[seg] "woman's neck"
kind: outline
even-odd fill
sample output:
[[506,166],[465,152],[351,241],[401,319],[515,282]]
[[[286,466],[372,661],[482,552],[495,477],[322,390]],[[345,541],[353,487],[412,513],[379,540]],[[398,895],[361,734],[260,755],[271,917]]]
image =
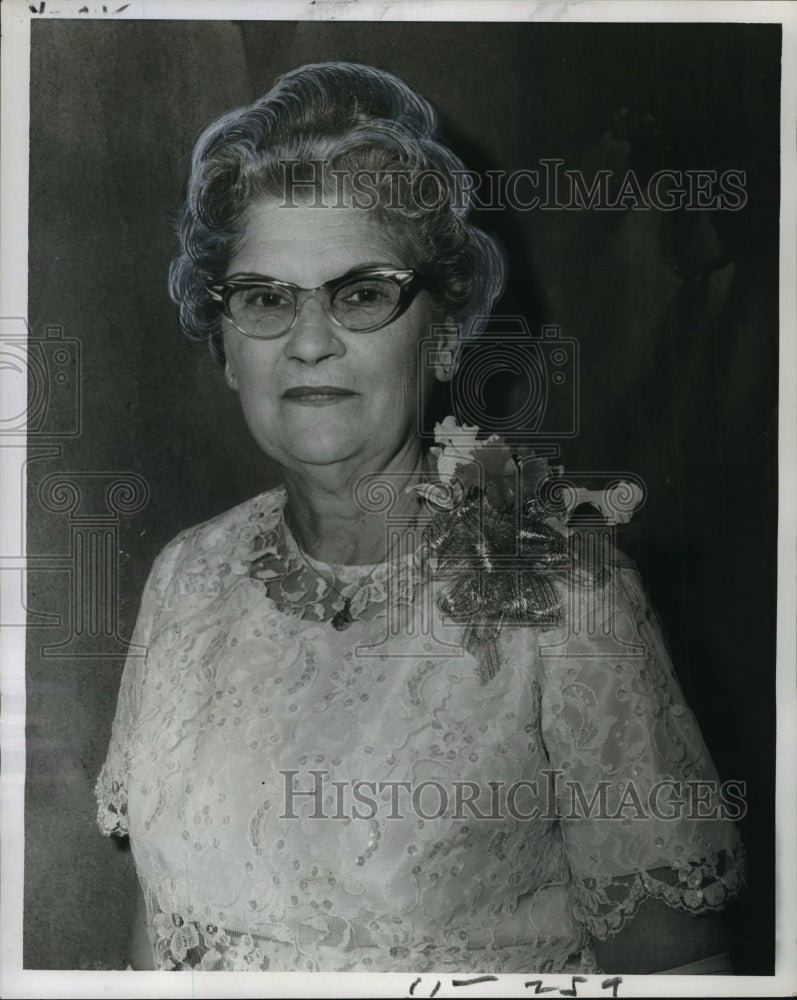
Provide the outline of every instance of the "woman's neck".
[[372,485],[371,494],[377,501],[379,494],[379,479],[383,474],[385,488],[396,497],[384,510],[367,509],[363,496],[368,491],[359,486],[364,474],[354,476],[342,469],[300,470],[283,470],[287,496],[285,515],[289,528],[303,550],[312,557],[324,562],[352,565],[382,563],[389,555],[387,525],[388,519],[397,523],[416,524],[421,508],[418,495],[406,488],[422,481],[424,465],[422,452],[420,446],[400,452],[382,469]]

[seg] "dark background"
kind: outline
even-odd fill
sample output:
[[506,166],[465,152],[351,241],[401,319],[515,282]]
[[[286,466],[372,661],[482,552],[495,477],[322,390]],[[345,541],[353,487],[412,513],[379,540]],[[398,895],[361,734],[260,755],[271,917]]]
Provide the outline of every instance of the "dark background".
[[[174,534],[276,483],[275,471],[250,442],[236,405],[204,348],[183,340],[166,289],[167,266],[175,251],[173,229],[194,139],[210,117],[260,96],[278,73],[310,61],[351,58],[397,72],[442,110],[446,135],[470,168],[511,170],[537,167],[541,157],[562,157],[568,168],[634,170],[643,181],[655,170],[741,167],[748,172],[748,206],[741,212],[484,212],[480,223],[498,234],[510,252],[512,279],[501,311],[522,313],[536,332],[541,321],[556,323],[580,348],[580,434],[561,445],[568,470],[632,472],[644,478],[649,497],[620,542],[635,557],[668,632],[676,669],[722,777],[746,781],[748,813],[740,827],[748,850],[748,888],[729,914],[738,973],[772,973],[774,942],[774,704],[776,607],[779,134],[780,27],[776,25],[285,22],[119,22],[43,20],[32,25],[30,168],[30,328],[36,339],[52,324],[80,343],[81,433],[61,442],[61,454],[28,464],[28,553],[55,558],[71,552],[69,517],[44,509],[38,487],[52,472],[135,472],[149,484],[150,503],[118,524],[119,628],[129,638],[145,576],[157,552]],[[29,607],[62,616],[63,628],[29,630],[27,688],[25,968],[117,968],[123,960],[133,882],[130,853],[99,837],[92,788],[106,751],[122,658],[43,656],[42,647],[70,637],[70,576],[53,567],[29,574]],[[501,393],[519,399],[524,386],[508,385]]]

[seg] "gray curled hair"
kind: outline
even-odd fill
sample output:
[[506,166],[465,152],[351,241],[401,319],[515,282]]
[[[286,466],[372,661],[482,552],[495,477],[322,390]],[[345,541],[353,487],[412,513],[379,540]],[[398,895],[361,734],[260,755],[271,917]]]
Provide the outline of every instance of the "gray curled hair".
[[[354,63],[332,62],[306,65],[281,76],[269,92],[250,105],[226,113],[204,129],[194,148],[186,195],[178,218],[181,254],[170,264],[169,293],[179,308],[180,326],[189,338],[207,342],[216,361],[224,362],[219,305],[208,293],[207,284],[223,279],[239,241],[243,214],[254,200],[291,198],[294,189],[306,192],[322,170],[327,179],[368,175],[375,214],[408,242],[418,266],[432,277],[435,293],[465,341],[477,336],[505,285],[505,253],[494,239],[468,221],[471,208],[469,186],[461,183],[467,173],[460,159],[439,139],[438,117],[434,107],[399,78],[383,70]],[[395,183],[404,179],[404,196]]]

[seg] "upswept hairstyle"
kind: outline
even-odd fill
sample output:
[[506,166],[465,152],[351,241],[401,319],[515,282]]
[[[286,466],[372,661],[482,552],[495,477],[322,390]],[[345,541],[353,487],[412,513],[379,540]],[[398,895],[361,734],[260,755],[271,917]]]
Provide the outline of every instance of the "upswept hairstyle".
[[[281,76],[269,92],[251,105],[227,112],[206,128],[195,145],[185,200],[180,211],[178,226],[181,253],[170,265],[169,292],[179,309],[180,323],[187,337],[207,341],[216,361],[224,361],[219,305],[207,293],[206,284],[224,278],[239,237],[242,216],[250,203],[265,196],[286,201],[286,170],[290,171],[296,192],[321,173],[328,178],[369,171],[377,215],[407,241],[417,260],[413,264],[432,276],[436,294],[465,340],[477,335],[504,287],[506,269],[503,251],[495,240],[468,221],[471,205],[462,161],[438,139],[438,118],[433,106],[395,75],[369,66],[343,62],[309,64]],[[402,175],[404,195],[396,198],[396,176]]]

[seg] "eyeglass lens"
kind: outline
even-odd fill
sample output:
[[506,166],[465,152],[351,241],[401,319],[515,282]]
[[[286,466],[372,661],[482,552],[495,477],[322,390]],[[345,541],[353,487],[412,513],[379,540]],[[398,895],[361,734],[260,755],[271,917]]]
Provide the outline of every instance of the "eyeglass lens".
[[367,331],[387,322],[397,308],[401,297],[401,285],[389,277],[370,276],[355,279],[338,287],[330,297],[328,290],[320,289],[297,294],[288,288],[268,283],[237,290],[229,299],[228,309],[231,320],[239,329],[254,337],[276,337],[288,330],[294,321],[300,298],[320,296],[334,319],[344,327],[353,331]]

